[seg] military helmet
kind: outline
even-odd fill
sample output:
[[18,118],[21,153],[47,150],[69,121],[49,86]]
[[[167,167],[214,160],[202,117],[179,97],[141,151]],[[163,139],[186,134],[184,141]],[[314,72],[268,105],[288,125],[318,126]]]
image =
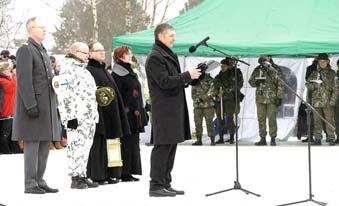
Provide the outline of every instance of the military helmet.
[[98,103],[99,106],[106,106],[110,104],[114,99],[115,98],[115,94],[113,89],[109,87],[101,87],[96,90],[96,99]]

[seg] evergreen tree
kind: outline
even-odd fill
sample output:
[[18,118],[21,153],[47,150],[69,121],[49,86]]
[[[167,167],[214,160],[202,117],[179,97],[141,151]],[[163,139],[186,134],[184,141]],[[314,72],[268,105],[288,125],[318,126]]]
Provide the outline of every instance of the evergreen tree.
[[[136,0],[100,0],[96,2],[97,15],[98,33],[98,41],[102,43],[106,50],[106,59],[108,63],[110,60],[112,49],[112,36],[124,34],[128,32],[134,32],[146,29],[146,27],[149,23],[149,17]],[[94,21],[91,4],[86,0],[67,0],[63,6],[60,13],[60,17],[62,21],[60,26],[53,34],[55,41],[55,46],[52,52],[65,54],[69,46],[76,41],[82,41],[88,43],[94,40]],[[128,3],[129,7],[126,7],[126,1],[130,1]],[[128,19],[132,22],[127,22]]]

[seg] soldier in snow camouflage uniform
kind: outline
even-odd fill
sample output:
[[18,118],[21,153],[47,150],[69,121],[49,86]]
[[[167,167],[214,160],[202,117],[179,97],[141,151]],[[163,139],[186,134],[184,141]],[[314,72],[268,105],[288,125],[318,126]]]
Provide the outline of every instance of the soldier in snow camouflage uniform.
[[86,69],[86,64],[84,63],[87,59],[89,50],[87,45],[83,43],[77,42],[70,47],[70,53],[61,64],[60,75],[53,79],[53,86],[57,94],[60,114],[63,125],[67,126],[67,134],[68,140],[67,153],[69,174],[72,178],[71,188],[81,189],[85,189],[92,186],[86,178],[86,168],[90,149],[92,144],[95,131],[95,127],[98,120],[97,104],[95,95],[96,85],[92,76]]
[[[312,72],[307,79],[306,86],[309,91],[311,95],[311,103],[318,113],[322,115],[328,122],[334,126],[334,106],[335,106],[338,93],[335,84],[335,77],[336,75],[334,70],[332,70],[329,64],[329,59],[327,54],[322,53],[318,55],[318,65],[317,69],[312,71]],[[315,141],[312,143],[315,145],[321,145],[322,135],[322,121],[317,114],[313,114],[314,122],[314,131]],[[329,140],[329,145],[335,145],[334,140],[334,130],[330,126],[326,124],[326,130]]]
[[211,141],[211,145],[215,145],[213,130],[214,105],[213,96],[212,92],[213,92],[212,88],[213,78],[207,73],[206,72],[204,79],[198,82],[197,85],[193,86],[191,92],[192,92],[192,96],[194,109],[194,116],[195,128],[197,139],[197,141],[192,145],[202,145],[202,140],[203,126],[202,128],[203,119],[204,117],[206,123],[208,135],[210,137]]
[[266,128],[266,118],[268,115],[269,131],[271,139],[271,147],[276,145],[275,139],[277,135],[277,112],[282,100],[284,96],[284,85],[278,78],[282,79],[282,73],[280,67],[273,63],[272,57],[268,55],[269,56],[262,56],[260,57],[271,63],[272,67],[277,71],[275,72],[270,70],[261,65],[257,66],[254,70],[249,80],[249,83],[251,86],[256,88],[256,99],[257,113],[259,128],[260,141],[255,143],[255,145],[267,145],[266,138],[267,133]]

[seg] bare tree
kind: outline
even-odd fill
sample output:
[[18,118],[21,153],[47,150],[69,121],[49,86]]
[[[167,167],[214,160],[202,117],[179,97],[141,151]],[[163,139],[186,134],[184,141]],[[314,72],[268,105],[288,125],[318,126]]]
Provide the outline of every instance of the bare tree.
[[166,3],[162,17],[160,21],[161,24],[164,20],[168,9],[170,5],[174,3],[176,1],[174,0],[167,0]]
[[1,41],[0,43],[0,47],[9,48],[9,47],[14,46],[14,42],[15,38],[18,34],[20,29],[24,22],[22,21],[18,22],[14,22],[14,21],[11,16],[10,13],[13,9],[9,6],[14,2],[11,0],[0,0],[0,37]]

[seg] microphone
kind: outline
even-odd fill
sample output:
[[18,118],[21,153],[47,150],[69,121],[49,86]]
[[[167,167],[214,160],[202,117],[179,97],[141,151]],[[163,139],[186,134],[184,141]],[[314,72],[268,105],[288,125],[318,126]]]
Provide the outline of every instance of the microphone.
[[202,45],[206,45],[206,42],[211,38],[207,36],[206,38],[205,38],[197,44],[193,46],[192,45],[189,49],[190,54],[191,53],[195,52],[198,47]]

